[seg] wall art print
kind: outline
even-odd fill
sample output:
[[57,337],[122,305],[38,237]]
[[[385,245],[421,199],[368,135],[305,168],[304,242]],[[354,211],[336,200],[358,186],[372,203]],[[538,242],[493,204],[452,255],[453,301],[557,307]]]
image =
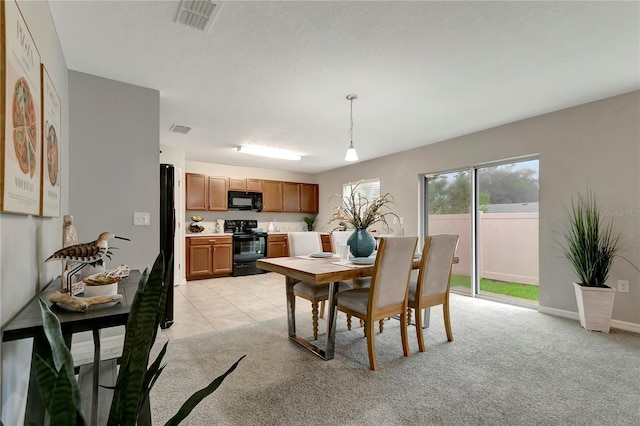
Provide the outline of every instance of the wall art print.
[[3,126],[2,139],[2,164],[0,176],[2,185],[1,198],[1,210],[7,212],[38,215],[40,211],[41,187],[41,141],[40,136],[41,128],[41,62],[39,53],[25,21],[15,1],[3,1],[1,6],[3,23],[2,44],[4,48],[2,52],[2,108],[1,121]]
[[60,155],[61,133],[61,109],[60,98],[43,63],[42,65],[42,189],[41,216],[56,217],[60,217]]

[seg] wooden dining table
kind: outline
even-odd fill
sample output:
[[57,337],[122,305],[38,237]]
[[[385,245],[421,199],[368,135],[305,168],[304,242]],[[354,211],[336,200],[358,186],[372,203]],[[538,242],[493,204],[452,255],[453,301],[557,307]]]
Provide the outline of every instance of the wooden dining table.
[[[289,257],[267,258],[257,260],[256,266],[261,269],[282,274],[285,278],[287,306],[288,338],[326,361],[334,358],[334,354],[337,310],[336,298],[340,281],[347,281],[352,279],[372,276],[375,264],[367,265],[340,264],[338,257],[322,258],[311,258],[307,256],[300,257]],[[321,285],[328,284],[328,310],[326,334],[324,336],[324,347],[319,347],[320,337],[315,342],[297,335],[295,319],[295,298],[293,290],[294,285],[300,281]],[[414,258],[412,266],[414,270],[420,268],[420,258]],[[458,263],[459,259],[456,255],[453,259],[453,263]]]

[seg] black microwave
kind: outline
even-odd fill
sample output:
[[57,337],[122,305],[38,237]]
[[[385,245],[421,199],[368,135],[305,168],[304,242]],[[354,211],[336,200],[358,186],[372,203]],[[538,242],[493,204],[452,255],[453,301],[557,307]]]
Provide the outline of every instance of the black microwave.
[[228,191],[228,210],[250,210],[259,212],[262,211],[262,194],[255,192],[250,192]]

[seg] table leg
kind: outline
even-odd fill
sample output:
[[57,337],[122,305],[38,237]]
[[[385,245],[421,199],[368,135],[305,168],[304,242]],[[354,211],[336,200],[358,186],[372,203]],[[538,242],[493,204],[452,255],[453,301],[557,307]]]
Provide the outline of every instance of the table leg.
[[423,324],[423,329],[429,328],[430,316],[430,308],[425,308],[424,310],[423,319],[422,326]]
[[99,397],[99,389],[100,367],[100,357],[101,353],[100,338],[100,331],[97,329],[92,330],[94,345],[93,377],[92,388],[91,424],[93,426],[98,426]]
[[286,283],[287,314],[288,328],[288,334],[290,338],[296,336],[295,315],[295,298],[293,290],[295,283],[293,279],[289,277],[285,277]]
[[328,360],[332,359],[334,355],[335,338],[336,318],[336,297],[338,286],[336,283],[329,283],[329,289],[328,306],[327,329],[326,340],[324,349],[320,348],[314,344],[296,334],[295,317],[295,298],[293,290],[296,281],[286,276],[287,315],[289,339],[293,341],[323,359]]

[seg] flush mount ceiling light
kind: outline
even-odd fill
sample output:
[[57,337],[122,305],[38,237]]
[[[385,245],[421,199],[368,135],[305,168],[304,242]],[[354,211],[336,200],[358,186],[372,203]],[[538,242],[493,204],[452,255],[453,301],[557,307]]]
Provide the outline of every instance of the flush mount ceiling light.
[[187,134],[191,129],[190,127],[182,125],[177,124],[173,124],[170,128],[169,131],[176,133],[185,134]]
[[295,152],[280,149],[261,146],[253,145],[246,145],[244,146],[238,146],[237,149],[238,152],[243,153],[281,159],[292,160],[300,160],[301,156]]
[[175,22],[180,23],[205,32],[209,29],[215,17],[213,11],[217,12],[220,6],[210,0],[183,0],[179,7]]
[[357,153],[353,144],[353,100],[359,98],[354,94],[350,94],[346,96],[346,99],[350,101],[351,106],[350,107],[350,127],[349,131],[350,139],[350,145],[346,153],[345,161],[358,161]]

